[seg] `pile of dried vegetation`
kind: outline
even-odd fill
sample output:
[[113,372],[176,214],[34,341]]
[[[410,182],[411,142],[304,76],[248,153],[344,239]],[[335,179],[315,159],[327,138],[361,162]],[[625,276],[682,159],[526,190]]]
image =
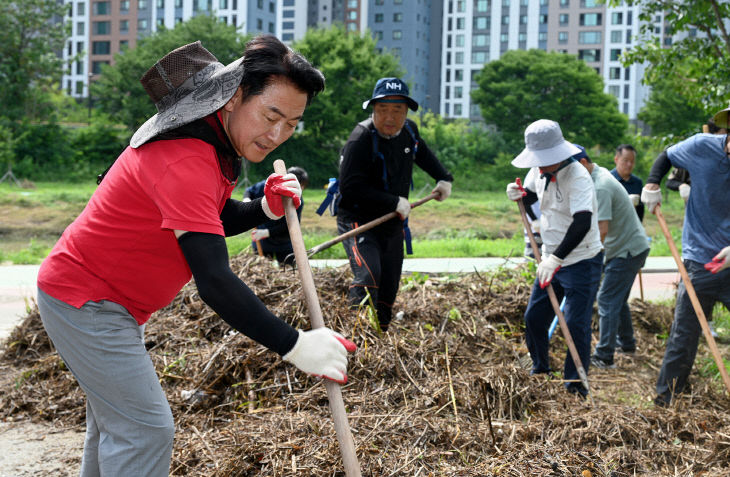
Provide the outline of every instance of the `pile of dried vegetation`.
[[[666,410],[652,405],[654,383],[663,354],[663,341],[673,314],[670,308],[638,301],[632,302],[640,350],[635,356],[618,356],[618,369],[589,373],[595,405],[565,393],[559,376],[531,376],[518,364],[525,353],[522,317],[530,291],[524,270],[445,277],[412,276],[404,281],[396,307],[405,314],[383,335],[372,327],[367,310],[349,311],[345,298],[351,272],[346,268],[314,271],[323,314],[328,325],[353,339],[360,347],[349,363],[349,382],[342,390],[363,476],[535,476],[726,475],[730,459],[730,403],[717,380],[694,374],[693,392]],[[168,307],[154,315],[146,327],[146,342],[175,415],[177,429],[171,474],[197,476],[324,476],[345,475],[322,381],[303,375],[257,344],[233,331],[199,299],[195,287],[189,283]],[[68,426],[84,424],[84,396],[52,348],[34,309],[3,346],[1,362],[7,385],[0,396],[0,416],[6,419],[44,419]],[[233,268],[273,311],[297,327],[308,327],[307,313],[295,270],[275,268],[260,258],[242,254],[233,258]],[[561,370],[566,344],[557,332],[550,346],[554,369]]]

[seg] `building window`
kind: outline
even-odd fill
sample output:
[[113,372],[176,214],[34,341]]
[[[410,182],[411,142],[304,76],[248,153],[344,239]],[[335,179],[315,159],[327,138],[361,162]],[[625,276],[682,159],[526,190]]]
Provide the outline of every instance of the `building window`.
[[285,18],[294,18],[294,10],[283,10],[282,13],[282,17]]
[[595,0],[581,0],[580,4],[582,8],[593,8],[597,6],[597,1]]
[[489,9],[489,0],[477,0],[476,5],[476,11],[479,12],[487,12]]
[[610,42],[613,43],[621,43],[622,39],[622,31],[620,30],[612,30],[610,34]]
[[395,40],[399,40],[402,39],[402,31],[400,30],[394,30],[392,34],[392,38]]
[[[156,5],[158,9],[163,9],[164,7],[164,0],[157,0]],[[226,7],[221,7],[224,8]]]
[[456,23],[456,29],[459,30],[464,30],[465,28],[465,18],[461,17],[463,18],[457,18]]
[[459,65],[464,63],[464,53],[462,52],[456,52],[455,55],[455,64]]
[[560,14],[559,17],[559,22],[560,26],[567,26],[569,23],[569,14]]
[[564,44],[568,42],[568,32],[566,31],[562,31],[558,33],[558,41],[560,44]]
[[508,34],[504,33],[503,32],[500,36],[500,42],[503,43],[507,43],[509,37]]
[[611,16],[611,24],[614,25],[621,25],[623,21],[623,13],[621,12],[613,12]]
[[579,34],[579,44],[601,44],[601,31],[580,31]]
[[293,33],[285,33],[283,34],[282,35],[282,41],[286,41],[285,42],[289,41],[293,41],[294,37]]
[[462,13],[464,13],[466,10],[466,4],[465,0],[457,0],[457,12]]
[[402,56],[401,55],[401,48],[397,47],[398,48],[393,48],[390,50],[392,54],[398,57]]
[[624,85],[624,99],[629,99],[630,92],[630,88],[629,85]]
[[510,5],[510,0],[502,0],[502,6],[505,7],[509,7]]
[[[182,6],[183,0],[175,0],[175,8],[182,8]],[[235,9],[237,8],[236,1],[237,0],[233,0],[233,4],[232,8]]]
[[269,22],[268,25],[268,32],[272,34],[276,33],[275,32],[275,26],[273,22]]
[[83,74],[84,72],[84,65],[82,61],[77,61],[76,64],[76,74]]
[[271,13],[275,13],[275,4],[272,2],[270,2],[269,5],[269,12]]
[[540,32],[538,35],[538,41],[541,42],[546,42],[547,40],[547,33],[545,32]]
[[256,27],[258,31],[262,31],[263,29],[263,20],[261,19],[257,19],[256,22]]
[[578,54],[578,58],[586,62],[596,62],[600,61],[600,49],[579,49]]
[[621,68],[619,67],[611,67],[609,70],[609,79],[613,80],[617,80],[620,79],[621,75]]
[[286,22],[282,22],[282,29],[290,30],[294,29],[294,22],[292,21],[284,21]]
[[472,55],[472,61],[470,61],[474,64],[483,64],[488,62],[489,60],[488,53],[483,51],[479,51],[477,52],[473,52]]
[[539,15],[539,23],[542,24],[547,24],[548,20],[548,15],[546,14],[543,14]]
[[125,34],[129,33],[129,20],[120,20],[119,25],[119,29],[121,34]]
[[77,32],[77,35],[84,35],[85,33],[85,23],[83,22],[77,22],[76,28]]
[[92,53],[95,55],[106,55],[111,53],[110,41],[94,41],[92,44]]
[[623,71],[625,71],[624,78],[624,80],[629,81],[630,79],[630,68],[627,68]]
[[87,5],[83,2],[79,2],[77,5],[77,15],[81,16],[85,15],[85,5]]
[[478,35],[473,35],[472,40],[472,46],[475,47],[484,47],[488,46],[488,36],[483,34],[476,34]]
[[107,35],[111,33],[110,21],[99,21],[97,22],[93,22],[93,30],[94,34],[99,35]]
[[129,44],[129,40],[120,40],[119,43],[119,49],[120,51],[124,51],[124,49],[128,48]]
[[455,46],[458,47],[464,47],[464,43],[465,43],[463,34],[457,34],[455,37]]
[[111,14],[110,1],[100,1],[93,4],[93,15],[106,15]]
[[616,85],[610,85],[608,89],[610,94],[617,98],[619,97],[620,93],[620,86]]
[[147,9],[147,0],[138,0],[138,10],[142,10]]
[[610,52],[610,61],[618,61],[620,60],[621,50],[622,49],[611,49]]
[[129,12],[130,6],[130,0],[123,0],[121,1],[120,2],[120,13],[125,14]]
[[478,105],[476,104],[471,104],[470,109],[470,113],[472,117],[480,117],[481,115],[480,109]]
[[485,30],[489,28],[488,25],[488,19],[491,17],[475,17],[473,22],[474,24],[474,29],[477,30]]
[[522,32],[521,31],[518,35],[518,42],[523,43],[525,43],[527,38],[527,34]]
[[257,8],[259,9],[263,9],[263,0],[257,0]]
[[602,13],[585,13],[580,15],[580,26],[600,26],[602,23]]
[[461,99],[463,96],[463,87],[459,86],[455,86],[454,89],[454,98],[457,99]]
[[148,20],[146,19],[139,19],[138,22],[138,29],[139,31],[143,31],[148,29]]
[[84,50],[84,42],[80,41],[81,42],[77,42],[76,47],[76,52],[79,53],[83,52]]
[[227,9],[228,7],[228,0],[219,0],[219,9]]
[[374,38],[376,41],[384,39],[383,38],[383,31],[375,31],[374,34]]
[[462,81],[463,79],[463,70],[455,70],[455,81]]
[[352,10],[348,12],[348,18],[351,20],[357,20],[358,16],[358,12],[353,10]]
[[462,105],[460,104],[454,104],[454,115],[457,116],[461,116],[462,112]]
[[569,0],[560,0],[560,6],[561,8],[565,8],[569,7]]
[[527,24],[527,15],[521,15],[519,20],[520,24]]
[[374,19],[375,23],[382,23],[384,19],[384,14],[380,13],[376,13]]
[[393,22],[398,23],[398,22],[402,22],[403,16],[403,14],[399,12],[393,14]]
[[509,23],[509,15],[505,15],[501,17],[503,18],[502,19],[501,24],[504,25],[508,25]]

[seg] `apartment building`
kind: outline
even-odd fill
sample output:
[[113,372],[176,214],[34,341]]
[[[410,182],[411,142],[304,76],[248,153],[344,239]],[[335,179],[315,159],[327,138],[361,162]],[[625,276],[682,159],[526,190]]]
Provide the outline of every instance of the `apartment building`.
[[[293,3],[295,0],[63,0],[70,7],[66,19],[71,25],[71,35],[63,52],[63,57],[69,64],[62,80],[62,85],[68,94],[75,97],[87,97],[89,80],[93,80],[93,76],[100,73],[102,65],[111,63],[115,54],[128,47],[133,48],[138,39],[154,32],[162,26],[170,28],[199,14],[211,14],[217,16],[221,21],[238,26],[243,33],[267,33],[278,34],[277,23],[283,23],[282,9],[278,7],[278,3]],[[302,27],[302,36],[307,27]],[[291,11],[292,18],[297,11]]]

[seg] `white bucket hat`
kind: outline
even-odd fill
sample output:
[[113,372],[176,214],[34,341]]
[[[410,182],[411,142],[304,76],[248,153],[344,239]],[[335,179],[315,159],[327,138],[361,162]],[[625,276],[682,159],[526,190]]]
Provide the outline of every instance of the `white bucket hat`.
[[208,50],[203,47],[200,40],[176,49],[166,55],[147,71],[140,81],[157,108],[158,112],[144,123],[134,134],[130,142],[131,147],[136,148],[142,145],[155,136],[192,122],[213,113],[223,107],[238,89],[243,75],[242,57],[226,66],[222,65]]
[[556,164],[572,156],[581,152],[579,148],[564,139],[561,129],[558,123],[552,120],[540,119],[529,125],[524,131],[526,148],[512,161],[512,165],[520,168],[543,167]]

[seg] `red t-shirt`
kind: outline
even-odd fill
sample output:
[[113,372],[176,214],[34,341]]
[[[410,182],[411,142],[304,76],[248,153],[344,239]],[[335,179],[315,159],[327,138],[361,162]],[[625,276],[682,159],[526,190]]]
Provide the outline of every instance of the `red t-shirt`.
[[191,272],[174,235],[174,229],[224,235],[220,214],[234,187],[221,173],[214,147],[199,139],[177,139],[152,142],[135,149],[128,147],[115,162],[81,214],[66,230],[40,268],[37,286],[46,293],[77,308],[89,301],[109,300],[124,306],[140,325],[145,323],[153,312],[167,305],[191,278]]

